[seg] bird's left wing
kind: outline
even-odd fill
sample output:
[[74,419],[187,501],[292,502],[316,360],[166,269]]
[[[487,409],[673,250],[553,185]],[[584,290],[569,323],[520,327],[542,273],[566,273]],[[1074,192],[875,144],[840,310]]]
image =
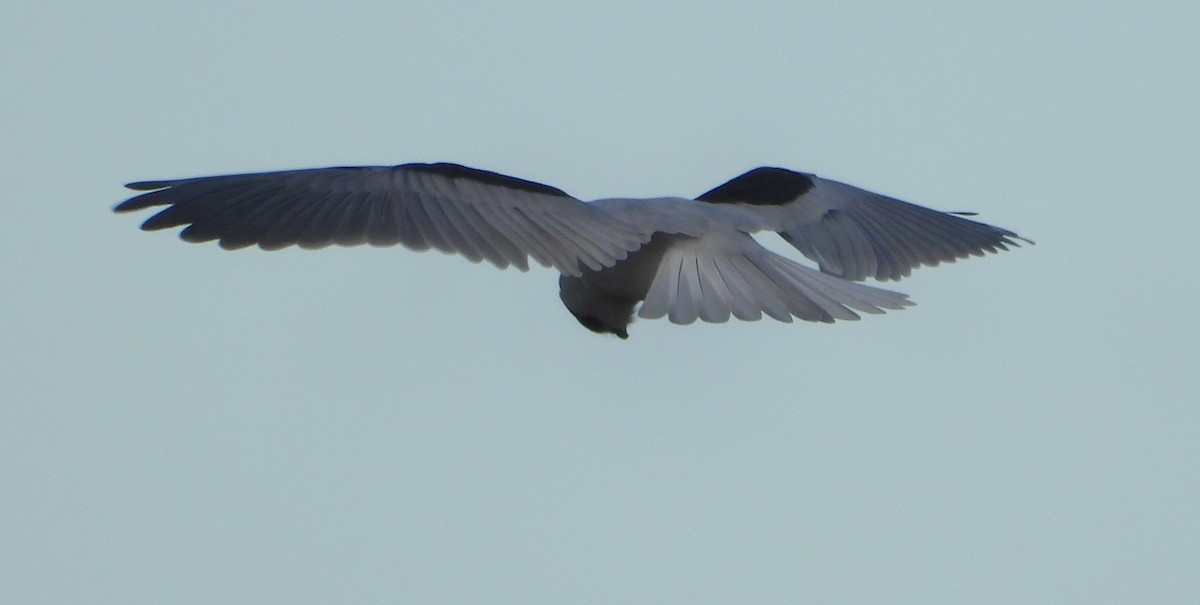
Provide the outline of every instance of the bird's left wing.
[[958,213],[941,212],[871,192],[843,183],[781,168],[763,167],[747,172],[698,197],[698,201],[720,204],[736,204],[762,222],[754,228],[774,230],[809,258],[817,262],[822,272],[857,281],[870,277],[882,280],[895,280],[909,275],[914,268],[1004,250],[1021,242],[1033,243],[1009,230],[964,218]]
[[478,262],[485,259],[501,268],[513,265],[526,271],[528,256],[567,275],[579,275],[582,267],[597,270],[614,264],[649,238],[606,212],[547,185],[455,164],[442,163],[368,167],[345,167],[256,173],[131,183],[126,187],[145,192],[116,206],[117,213],[167,205],[143,223],[142,229],[153,230],[186,225],[179,236],[190,242],[218,241],[223,248],[234,249],[254,245],[270,250],[296,245],[305,248],[367,244],[383,247],[399,243],[417,251],[434,248]]

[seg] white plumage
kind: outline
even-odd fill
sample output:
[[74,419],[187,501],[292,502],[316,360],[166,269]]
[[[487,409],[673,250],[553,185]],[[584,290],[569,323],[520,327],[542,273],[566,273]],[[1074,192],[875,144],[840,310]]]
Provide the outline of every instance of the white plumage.
[[[298,170],[131,183],[130,189],[148,191],[115,207],[122,212],[167,205],[141,225],[146,231],[186,225],[180,236],[191,243],[216,240],[227,250],[256,245],[269,251],[297,244],[302,247],[403,244],[414,250],[436,249],[527,271],[529,258],[560,271],[560,297],[579,322],[593,331],[625,337],[637,304],[640,318],[667,318],[676,324],[760,319],[763,313],[778,320],[835,321],[912,305],[906,295],[856,283],[868,277],[890,281],[909,275],[913,268],[1006,249],[1024,240],[1011,231],[903,202],[809,174],[768,167],[754,169],[695,198],[605,199],[587,203],[547,185],[450,163]],[[820,267],[817,271],[764,248],[750,236],[759,231],[775,231]]]

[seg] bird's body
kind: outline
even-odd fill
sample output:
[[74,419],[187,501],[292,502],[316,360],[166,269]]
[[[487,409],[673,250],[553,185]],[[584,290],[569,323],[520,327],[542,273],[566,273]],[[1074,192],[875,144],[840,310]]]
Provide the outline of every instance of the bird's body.
[[[218,240],[224,248],[348,245],[404,245],[415,250],[434,248],[504,267],[528,268],[528,257],[560,271],[560,295],[567,308],[589,330],[625,337],[634,312],[645,318],[668,317],[673,323],[759,319],[764,313],[778,320],[834,321],[911,305],[905,295],[856,283],[866,278],[901,279],[917,267],[1000,250],[1022,238],[1010,231],[900,201],[812,175],[778,168],[757,168],[693,199],[674,197],[642,199],[617,198],[583,202],[554,187],[486,171],[445,163],[301,170],[131,183],[129,188],[148,191],[117,206],[117,212],[168,205],[142,225],[147,230],[186,225],[180,236],[191,242]],[[750,234],[773,230],[820,266],[819,272],[760,246]]]

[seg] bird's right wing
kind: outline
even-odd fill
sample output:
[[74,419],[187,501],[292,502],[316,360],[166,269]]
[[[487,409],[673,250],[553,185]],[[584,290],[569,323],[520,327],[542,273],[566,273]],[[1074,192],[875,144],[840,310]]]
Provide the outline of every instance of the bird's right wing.
[[167,205],[143,223],[142,229],[153,230],[186,225],[179,236],[190,242],[218,240],[223,248],[234,249],[256,244],[265,250],[297,245],[304,248],[369,244],[383,247],[400,243],[414,250],[438,249],[448,253],[460,253],[476,263],[485,259],[501,268],[513,265],[526,271],[528,256],[567,275],[579,275],[583,266],[596,271],[623,259],[649,237],[599,208],[583,202],[558,189],[522,179],[453,164],[409,164],[392,167],[348,167],[271,172],[130,183],[129,188],[146,192],[116,206],[117,213]]

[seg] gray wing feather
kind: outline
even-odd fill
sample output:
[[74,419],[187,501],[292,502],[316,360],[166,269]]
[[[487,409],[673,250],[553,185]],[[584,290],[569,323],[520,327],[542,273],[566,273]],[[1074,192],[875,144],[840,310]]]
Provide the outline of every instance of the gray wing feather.
[[897,280],[909,275],[918,266],[935,266],[941,263],[1007,249],[1022,242],[1033,243],[1009,230],[974,221],[949,213],[936,211],[834,181],[813,177],[814,186],[794,201],[780,207],[778,232],[807,257],[818,263],[822,271],[856,281],[871,277],[882,280]]
[[116,206],[118,213],[166,205],[142,224],[143,229],[153,230],[184,226],[180,236],[191,243],[218,240],[222,247],[232,249],[256,245],[269,251],[295,245],[305,248],[360,245],[387,246],[399,243],[417,251],[432,248],[462,255],[475,262],[485,260],[501,268],[514,265],[525,271],[530,257],[565,274],[578,275],[583,267],[595,270],[612,265],[649,239],[649,235],[604,211],[546,185],[452,164],[409,164],[400,166],[311,169],[131,183],[131,189],[147,191]]

